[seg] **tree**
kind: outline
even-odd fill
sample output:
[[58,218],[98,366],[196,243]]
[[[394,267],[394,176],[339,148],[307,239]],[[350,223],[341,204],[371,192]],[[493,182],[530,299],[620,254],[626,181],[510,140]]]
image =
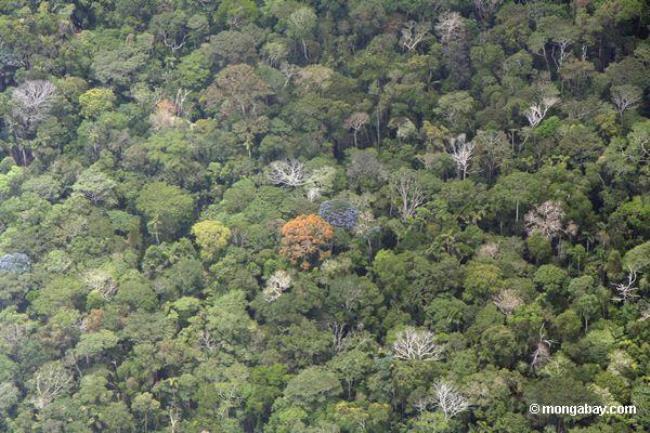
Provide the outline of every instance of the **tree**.
[[149,425],[149,416],[156,413],[160,407],[160,402],[155,399],[152,394],[148,392],[144,392],[137,395],[133,398],[131,406],[133,410],[142,415],[144,428],[144,432],[147,433]]
[[279,298],[286,291],[291,287],[292,281],[291,275],[287,271],[281,270],[276,270],[267,281],[262,293],[265,301],[268,302],[273,302]]
[[479,130],[472,141],[475,145],[475,152],[480,163],[481,167],[487,176],[488,180],[492,180],[497,174],[499,170],[503,166],[511,159],[512,153],[512,149],[505,133],[501,131],[491,130]]
[[613,86],[610,92],[612,100],[617,110],[622,122],[623,116],[625,111],[637,105],[642,99],[642,90],[636,86],[623,84],[625,85],[621,85]]
[[357,208],[349,203],[341,200],[329,200],[322,203],[319,209],[319,215],[330,224],[335,227],[341,227],[350,230],[355,228],[359,214],[359,212]]
[[546,337],[544,326],[542,326],[539,332],[539,336],[535,344],[535,349],[531,355],[530,365],[533,371],[542,367],[548,363],[550,359],[551,355],[550,348],[556,342]]
[[357,147],[357,136],[359,131],[368,123],[370,118],[368,114],[364,112],[355,112],[346,119],[344,123],[344,127],[349,130],[349,129],[353,129],[353,136],[354,146]]
[[313,366],[305,369],[289,381],[285,389],[283,398],[294,405],[308,409],[315,410],[342,393],[343,389],[338,379],[334,373],[322,367]]
[[274,184],[292,187],[302,186],[308,182],[308,178],[305,174],[304,166],[300,161],[293,159],[294,160],[280,161],[275,161],[270,164],[267,174],[267,178]]
[[21,162],[24,166],[28,165],[31,157],[24,141],[33,138],[36,133],[37,128],[48,116],[53,105],[56,88],[50,81],[42,80],[28,80],[23,83],[14,89],[11,94],[11,109],[8,120],[18,145],[19,154],[14,159]]
[[393,353],[396,358],[406,360],[437,360],[441,357],[443,349],[440,345],[434,342],[434,334],[427,330],[420,330],[413,328],[407,328],[396,335],[396,339],[393,345]]
[[192,216],[194,209],[194,201],[191,196],[186,193],[178,187],[161,182],[154,182],[144,186],[139,195],[136,202],[137,209],[147,218],[147,228],[149,232],[155,239],[158,244],[162,240],[168,240],[173,238],[189,221]]
[[456,88],[465,86],[470,77],[469,72],[469,66],[468,33],[466,24],[464,19],[459,13],[455,12],[445,12],[441,14],[438,22],[435,26],[435,29],[440,38],[443,49],[443,56],[449,72],[448,78],[454,82]]
[[309,58],[307,46],[305,40],[310,36],[311,36],[317,24],[317,17],[312,8],[306,6],[302,6],[289,15],[287,22],[287,34],[292,38],[299,40],[301,44],[304,58],[307,59]]
[[520,297],[515,290],[509,289],[505,289],[500,292],[492,297],[493,302],[502,313],[506,315],[510,315],[518,308],[524,304],[523,300]]
[[311,214],[309,215],[301,215],[289,221],[283,226],[281,231],[282,237],[280,252],[294,264],[301,263],[302,269],[308,269],[329,255],[329,247],[334,234],[333,228],[327,222],[317,215]]
[[82,196],[91,201],[94,205],[98,205],[102,204],[112,208],[117,202],[115,191],[118,184],[103,172],[96,166],[83,171],[79,176],[76,183],[72,187],[73,192]]
[[233,28],[239,28],[252,21],[257,17],[259,13],[255,2],[251,0],[225,0],[220,3],[216,13],[219,22]]
[[403,222],[414,216],[416,209],[422,205],[426,200],[425,194],[416,174],[413,170],[405,169],[401,169],[393,175],[390,184],[393,202],[398,206],[398,212]]
[[221,222],[213,220],[204,220],[193,225],[191,231],[194,236],[201,250],[201,257],[207,261],[213,261],[218,255],[229,243],[231,236],[231,230]]
[[617,294],[613,299],[625,303],[639,297],[635,292],[638,291],[638,287],[635,287],[636,280],[637,278],[637,274],[635,270],[629,270],[627,277],[627,281],[621,282],[614,285],[614,289]]
[[557,97],[551,96],[543,96],[541,100],[529,106],[527,110],[524,113],[528,121],[531,128],[537,127],[545,117],[549,109],[555,105],[559,100]]
[[53,401],[69,392],[74,384],[72,375],[68,371],[60,362],[55,361],[47,363],[40,367],[34,375],[32,385],[34,396],[32,401],[37,410],[42,410],[48,407]]
[[221,115],[228,117],[237,114],[244,117],[251,116],[256,117],[264,105],[265,100],[272,92],[268,85],[257,75],[254,68],[246,64],[228,65],[218,73],[215,80],[207,89],[204,95],[205,106],[210,109],[217,110]]
[[116,100],[116,96],[112,90],[108,88],[94,88],[85,92],[79,96],[79,103],[81,107],[81,114],[86,117],[92,118],[96,118],[101,114],[112,109]]
[[437,382],[433,386],[433,394],[431,397],[431,403],[440,409],[443,413],[446,419],[448,420],[465,411],[469,408],[469,402],[463,395],[458,392],[455,386],[442,380]]
[[147,33],[140,33],[134,36],[132,34],[128,41],[117,40],[112,38],[96,41],[93,42],[98,44],[98,49],[94,50],[91,66],[94,74],[93,78],[99,81],[103,84],[115,86],[119,88],[124,88],[130,86],[138,73],[142,71],[146,64],[154,44],[154,35]]
[[474,142],[466,142],[466,136],[464,133],[450,139],[450,155],[456,164],[458,176],[463,180],[465,179],[468,171],[473,154],[475,146]]
[[427,40],[430,36],[429,29],[430,31],[431,24],[427,22],[422,22],[408,21],[401,30],[400,44],[402,48],[410,52],[415,50],[419,44]]
[[50,81],[42,80],[31,80],[23,83],[12,91],[11,98],[12,107],[11,112],[11,121],[14,126],[14,131],[20,138],[26,138],[35,132],[35,128],[46,118],[52,106],[53,98],[57,88]]
[[210,38],[209,46],[211,55],[217,59],[220,66],[225,66],[229,64],[248,64],[252,63],[256,56],[256,40],[250,33],[235,31],[224,31]]
[[474,0],[473,2],[476,13],[479,19],[484,22],[488,21],[494,14],[499,7],[503,2],[503,0]]
[[354,187],[365,191],[372,190],[376,188],[388,179],[388,172],[382,163],[378,160],[376,150],[370,149],[359,150],[353,149],[350,155],[350,161],[347,170],[347,175],[351,183]]
[[448,127],[454,130],[463,130],[468,127],[471,119],[471,115],[474,111],[475,107],[475,102],[471,95],[466,91],[459,91],[457,92],[447,93],[438,100],[438,107],[435,109],[436,113],[442,116],[446,119]]
[[554,201],[546,201],[533,210],[527,213],[524,218],[528,233],[531,234],[538,232],[549,239],[555,238],[565,231],[563,223],[564,213],[561,203]]

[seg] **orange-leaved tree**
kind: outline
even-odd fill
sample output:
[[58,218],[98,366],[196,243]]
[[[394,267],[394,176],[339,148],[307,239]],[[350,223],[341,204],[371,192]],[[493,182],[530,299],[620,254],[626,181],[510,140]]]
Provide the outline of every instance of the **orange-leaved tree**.
[[301,215],[287,222],[282,228],[281,254],[288,258],[294,265],[300,262],[303,269],[309,269],[311,266],[330,254],[330,243],[333,237],[334,233],[332,226],[319,216],[314,214],[308,215]]

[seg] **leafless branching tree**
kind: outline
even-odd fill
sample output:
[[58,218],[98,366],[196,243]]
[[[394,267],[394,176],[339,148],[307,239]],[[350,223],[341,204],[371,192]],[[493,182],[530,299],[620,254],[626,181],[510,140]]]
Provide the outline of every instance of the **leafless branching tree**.
[[393,352],[396,358],[406,360],[435,360],[440,359],[443,349],[441,345],[437,344],[434,340],[434,334],[427,330],[420,330],[409,327],[399,333],[393,346]]
[[625,111],[637,105],[642,100],[642,90],[633,85],[620,85],[612,87],[611,92],[611,98],[622,120]]
[[556,201],[546,201],[526,214],[524,218],[527,230],[529,234],[536,232],[538,232],[549,239],[557,237],[563,230],[562,220],[564,216],[564,212],[560,203]]
[[638,291],[638,287],[635,287],[637,276],[637,272],[634,270],[629,270],[626,281],[617,284],[613,287],[617,294],[613,299],[613,300],[625,303],[639,297],[635,292]]
[[556,104],[560,100],[556,97],[552,96],[545,96],[540,101],[533,104],[527,109],[524,113],[531,127],[534,128],[539,125],[546,115],[549,109]]
[[270,165],[269,170],[267,175],[269,180],[274,184],[292,187],[296,187],[304,185],[307,181],[303,164],[299,160],[291,159],[293,160],[278,161],[272,162]]
[[292,280],[291,276],[287,271],[283,270],[277,270],[267,281],[266,285],[262,293],[265,301],[268,302],[272,302],[278,299],[291,285]]
[[327,324],[332,332],[332,337],[336,353],[340,352],[344,349],[345,337],[348,332],[348,326],[344,323],[336,321],[333,321]]
[[280,65],[279,70],[285,78],[285,81],[282,87],[286,87],[290,83],[294,76],[296,76],[300,71],[300,67],[296,65],[284,62]]
[[51,108],[52,98],[56,90],[55,86],[50,81],[42,80],[31,80],[25,82],[13,90],[11,98],[12,107],[11,112],[11,119],[14,124],[16,133],[22,138],[33,132],[38,123],[46,118]]
[[462,412],[466,411],[469,407],[469,401],[457,390],[455,386],[444,381],[438,381],[433,386],[433,404],[441,410],[447,420],[452,418]]
[[481,21],[484,21],[490,18],[496,11],[503,1],[504,0],[474,0],[474,6],[476,14]]
[[423,22],[419,23],[414,21],[408,21],[402,29],[401,32],[400,45],[406,50],[410,52],[415,50],[419,44],[428,39],[430,36],[429,30],[431,25],[427,22]]
[[64,394],[71,388],[73,381],[73,377],[61,363],[57,362],[54,362],[43,365],[36,373],[33,379],[34,385],[34,396],[32,400],[35,407],[40,410],[44,409],[58,397]]
[[559,73],[564,63],[569,56],[570,53],[569,48],[573,42],[572,38],[563,34],[562,36],[557,36],[553,38],[555,43],[553,49],[552,58],[556,66],[558,73]]
[[539,335],[538,339],[535,345],[535,349],[531,355],[531,361],[530,365],[533,370],[543,366],[550,360],[551,354],[550,350],[552,345],[556,343],[555,341],[547,338],[544,325],[540,327]]
[[426,198],[425,194],[417,178],[416,173],[411,170],[399,170],[393,177],[391,181],[391,191],[398,204],[398,211],[404,223],[411,217],[415,216],[415,210],[425,202]]
[[344,123],[344,127],[349,130],[349,129],[353,129],[353,136],[354,146],[357,147],[357,137],[360,130],[368,123],[370,118],[368,114],[364,112],[355,112],[346,119]]
[[94,269],[86,272],[83,277],[84,281],[89,289],[98,291],[104,300],[109,300],[117,293],[118,287],[116,282],[110,273],[101,269]]
[[450,155],[456,164],[458,175],[463,179],[465,179],[467,175],[475,146],[474,142],[466,142],[466,134],[462,133],[457,136],[450,139]]
[[464,31],[465,26],[462,15],[457,12],[446,12],[440,16],[439,24],[436,24],[435,29],[439,35],[443,44],[447,44],[459,37]]

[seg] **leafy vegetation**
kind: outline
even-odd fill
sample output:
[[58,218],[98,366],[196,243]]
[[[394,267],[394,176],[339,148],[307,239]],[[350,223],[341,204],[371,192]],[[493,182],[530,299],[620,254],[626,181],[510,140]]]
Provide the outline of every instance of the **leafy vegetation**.
[[[500,0],[259,0],[185,1],[181,0],[27,1],[0,1],[0,431],[15,433],[363,433],[530,433],[534,432],[609,433],[650,431],[650,158],[648,5],[640,0],[520,1]],[[637,405],[636,415],[574,416],[528,413],[529,404]]]

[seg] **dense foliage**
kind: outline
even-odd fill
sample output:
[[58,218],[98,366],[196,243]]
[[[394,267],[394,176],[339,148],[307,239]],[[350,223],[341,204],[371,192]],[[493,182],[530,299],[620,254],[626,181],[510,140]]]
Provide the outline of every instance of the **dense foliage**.
[[[650,431],[650,56],[648,6],[643,0],[514,1],[510,0],[232,0],[210,1],[162,0],[0,0],[0,431],[16,433],[92,432],[265,433],[525,433],[534,432],[617,433]],[[636,404],[637,415],[567,416],[528,413],[529,404]]]

